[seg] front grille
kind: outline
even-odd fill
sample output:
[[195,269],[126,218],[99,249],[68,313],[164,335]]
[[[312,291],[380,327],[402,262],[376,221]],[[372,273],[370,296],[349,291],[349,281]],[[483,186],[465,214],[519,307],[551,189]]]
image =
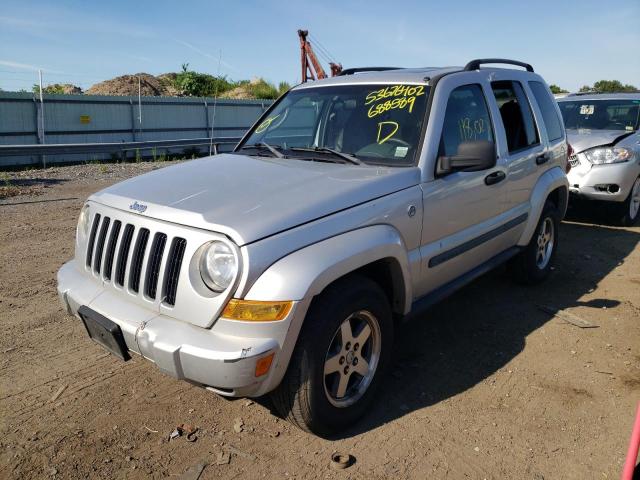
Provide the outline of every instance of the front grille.
[[110,281],[112,272],[114,256],[115,256],[116,245],[121,227],[121,222],[118,220],[116,220],[113,225],[111,232],[109,241],[105,258],[104,273],[104,278]]
[[129,288],[134,292],[138,293],[139,289],[140,279],[143,260],[144,262],[144,256],[149,235],[149,230],[145,228],[139,230],[138,236],[132,257],[131,270],[129,280]]
[[99,223],[100,223],[101,215],[97,213],[94,218],[88,243],[86,258],[86,266],[90,268],[92,259],[96,235]]
[[165,295],[165,302],[170,305],[175,305],[178,282],[182,260],[186,246],[186,240],[178,237],[173,239],[166,268],[164,289]]
[[97,243],[94,258],[94,271],[99,274],[101,269],[102,260],[102,256],[107,233],[109,227],[110,221],[110,217],[104,217],[100,230],[100,232]]
[[129,222],[123,227],[123,221],[96,214],[94,217],[88,242],[85,260],[87,268],[108,282],[123,288],[127,286],[129,291],[136,294],[142,291],[148,299],[156,300],[160,292],[160,299],[170,306],[175,305],[181,266],[186,247],[186,239],[179,237],[168,238],[167,234],[162,232],[152,232],[147,228],[138,228]]
[[580,160],[579,160],[577,155],[572,155],[568,158],[569,164],[570,162],[571,167],[576,167],[580,165]]
[[157,288],[162,258],[166,242],[167,235],[163,233],[156,233],[151,247],[146,276],[145,294],[152,299],[156,299]]
[[134,231],[133,225],[127,224],[124,231],[122,240],[120,245],[120,249],[118,257],[118,263],[116,275],[116,284],[122,287],[124,284],[127,263],[128,261],[128,256]]

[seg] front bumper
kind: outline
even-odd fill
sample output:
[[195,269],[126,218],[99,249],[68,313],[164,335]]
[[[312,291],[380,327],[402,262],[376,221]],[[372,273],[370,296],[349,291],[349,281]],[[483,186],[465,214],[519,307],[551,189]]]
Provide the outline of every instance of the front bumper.
[[576,196],[588,199],[621,202],[627,198],[635,180],[640,173],[640,165],[637,160],[628,162],[600,165],[593,165],[581,154],[577,153],[575,163],[567,175],[570,193]]
[[[291,321],[300,311],[299,304],[295,303],[287,318],[278,322],[240,322],[219,318],[211,328],[203,328],[170,317],[125,300],[118,293],[106,289],[77,270],[73,260],[60,267],[58,274],[58,292],[61,302],[68,313],[79,318],[78,309],[84,305],[105,316],[120,326],[128,349],[155,363],[162,371],[176,378],[186,380],[209,387],[218,393],[228,396],[259,396],[273,389],[280,381],[288,359],[282,354]],[[275,354],[269,373],[260,377],[255,376],[256,362],[271,353]]]

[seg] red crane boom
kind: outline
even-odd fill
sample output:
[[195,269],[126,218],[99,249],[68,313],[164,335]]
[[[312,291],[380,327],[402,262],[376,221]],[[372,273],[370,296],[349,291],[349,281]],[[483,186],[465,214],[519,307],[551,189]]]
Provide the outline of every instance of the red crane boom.
[[[309,80],[313,80],[327,78],[327,76],[312,48],[311,43],[307,40],[308,32],[307,30],[298,30],[298,35],[300,40],[301,54],[301,79],[303,83]],[[330,62],[331,76],[337,76],[342,70],[342,64]]]

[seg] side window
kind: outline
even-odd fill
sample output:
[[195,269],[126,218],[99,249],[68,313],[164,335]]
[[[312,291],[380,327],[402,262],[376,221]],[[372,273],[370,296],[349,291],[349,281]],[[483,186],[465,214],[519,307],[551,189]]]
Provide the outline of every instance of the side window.
[[506,133],[509,152],[513,152],[531,147],[539,143],[539,140],[534,118],[526,96],[519,82],[509,81],[498,81],[491,84],[500,112]]
[[472,84],[459,87],[452,91],[448,100],[440,143],[439,156],[453,156],[457,154],[459,145],[463,142],[481,140],[494,141],[492,126],[485,98],[481,86],[476,84]]
[[554,141],[562,138],[562,128],[560,122],[554,103],[555,102],[550,96],[549,92],[541,82],[535,81],[530,81],[529,85],[541,111],[543,119],[548,135],[550,141]]

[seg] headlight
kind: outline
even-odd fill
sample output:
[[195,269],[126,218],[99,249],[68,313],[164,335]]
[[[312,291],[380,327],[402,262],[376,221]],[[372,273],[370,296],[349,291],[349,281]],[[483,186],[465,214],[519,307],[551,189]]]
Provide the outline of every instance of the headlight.
[[78,220],[76,235],[77,239],[86,238],[87,234],[88,236],[90,217],[89,210],[89,206],[90,205],[86,204],[82,207]]
[[206,285],[212,290],[217,292],[221,292],[228,288],[235,276],[238,268],[236,257],[230,247],[224,243],[219,241],[215,241],[208,245],[203,253],[200,262],[200,268],[201,276]]
[[618,163],[629,161],[633,156],[633,151],[620,147],[607,147],[605,148],[596,148],[583,152],[589,162],[596,165]]

